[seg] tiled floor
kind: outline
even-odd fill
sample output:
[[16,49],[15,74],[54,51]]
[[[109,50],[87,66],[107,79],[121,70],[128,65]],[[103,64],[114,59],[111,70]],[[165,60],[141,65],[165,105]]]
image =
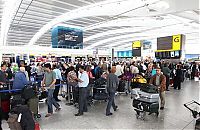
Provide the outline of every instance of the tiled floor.
[[[121,95],[116,97],[116,103],[119,107],[119,110],[109,117],[105,116],[105,110],[107,103],[103,102],[96,102],[93,106],[89,107],[89,112],[84,115],[85,116],[79,117],[75,117],[74,115],[78,110],[72,106],[66,106],[64,98],[61,103],[62,109],[60,112],[56,113],[51,117],[47,118],[44,117],[46,113],[47,109],[46,105],[43,103],[40,104],[40,113],[42,114],[42,118],[39,121],[42,130],[53,130],[76,129],[158,129],[156,130],[165,129],[184,129],[182,128],[189,129],[193,129],[194,125],[194,121],[186,127],[185,126],[194,119],[191,115],[190,111],[186,109],[183,105],[185,103],[192,100],[200,101],[199,98],[199,90],[200,85],[199,82],[189,81],[185,81],[182,85],[182,90],[175,90],[171,87],[169,92],[166,92],[166,110],[160,111],[160,115],[157,117],[154,115],[147,115],[145,120],[136,119],[135,112],[132,106],[132,100],[129,96]],[[5,129],[8,124],[4,123],[3,125]]]

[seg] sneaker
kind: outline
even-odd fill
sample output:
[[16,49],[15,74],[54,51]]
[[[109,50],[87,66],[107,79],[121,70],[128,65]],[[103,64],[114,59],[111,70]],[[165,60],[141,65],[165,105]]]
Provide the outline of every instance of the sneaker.
[[45,115],[45,117],[49,117],[53,114],[51,113],[49,113]]
[[111,116],[113,114],[111,113],[107,114],[105,115],[107,116]]
[[114,110],[115,111],[119,110],[118,109],[118,106],[116,106]]
[[84,114],[78,113],[76,114],[74,115],[76,116],[82,116]]
[[61,108],[56,108],[55,112],[56,111],[57,112],[61,110]]
[[160,107],[160,110],[164,110],[164,107]]

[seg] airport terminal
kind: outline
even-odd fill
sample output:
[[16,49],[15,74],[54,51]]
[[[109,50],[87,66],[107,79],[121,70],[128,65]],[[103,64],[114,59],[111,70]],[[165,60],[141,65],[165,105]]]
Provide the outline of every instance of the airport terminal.
[[57,130],[80,129],[104,129],[161,130],[200,130],[200,60],[199,19],[200,13],[199,4],[199,0],[0,0],[0,62],[1,66],[0,71],[0,130]]

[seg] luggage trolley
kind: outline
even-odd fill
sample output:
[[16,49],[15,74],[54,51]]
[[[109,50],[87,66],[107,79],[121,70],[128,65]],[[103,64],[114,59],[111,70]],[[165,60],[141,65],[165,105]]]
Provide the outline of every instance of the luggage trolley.
[[[195,109],[197,110],[191,108],[191,105],[196,105],[200,108],[200,103],[197,102],[193,100],[189,102],[184,104],[185,107],[191,111],[193,118],[197,119],[196,120],[195,126],[195,130],[200,130],[200,109],[199,110]],[[188,126],[191,122],[190,122],[186,127]]]
[[155,113],[157,117],[159,114],[159,94],[155,93],[157,94],[152,94],[141,91],[139,88],[137,88],[132,90],[132,94],[131,98],[133,98],[133,100],[132,107],[133,105],[135,112],[136,110],[136,118],[139,119],[139,118],[143,120],[145,120],[145,117],[148,111],[148,115],[153,114],[151,113]]

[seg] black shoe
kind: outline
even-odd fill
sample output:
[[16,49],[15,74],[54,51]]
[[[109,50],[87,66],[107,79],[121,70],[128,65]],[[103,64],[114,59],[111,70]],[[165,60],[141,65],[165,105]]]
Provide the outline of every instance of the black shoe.
[[170,91],[168,88],[166,91]]
[[82,116],[84,114],[78,113],[76,114],[74,115],[76,116]]
[[113,114],[111,113],[107,114],[105,115],[107,116],[111,116]]
[[118,106],[116,106],[114,110],[115,111],[119,110],[118,109]]
[[164,110],[164,107],[160,107],[160,110]]

